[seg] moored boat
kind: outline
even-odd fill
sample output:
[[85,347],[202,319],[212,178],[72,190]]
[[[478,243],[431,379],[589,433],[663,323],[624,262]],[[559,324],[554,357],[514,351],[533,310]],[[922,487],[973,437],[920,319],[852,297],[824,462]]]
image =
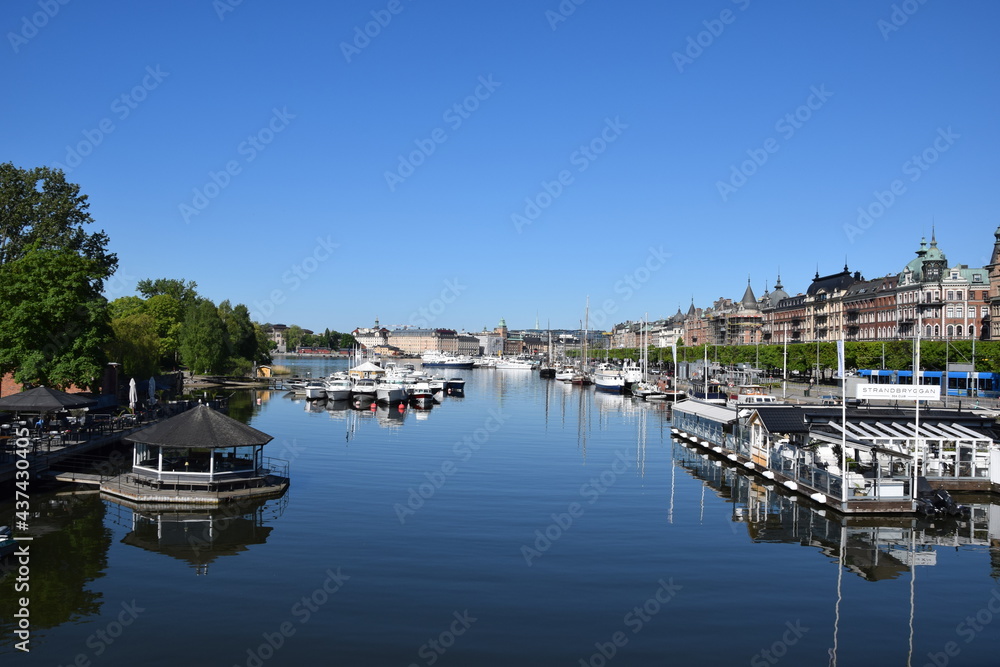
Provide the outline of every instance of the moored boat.
[[9,555],[15,551],[18,543],[13,539],[11,529],[7,526],[2,526],[0,529],[0,558]]

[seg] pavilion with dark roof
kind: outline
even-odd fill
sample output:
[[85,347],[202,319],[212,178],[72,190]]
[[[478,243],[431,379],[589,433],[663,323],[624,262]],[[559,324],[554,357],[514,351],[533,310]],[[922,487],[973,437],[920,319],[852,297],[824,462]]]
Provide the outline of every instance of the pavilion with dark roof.
[[161,502],[187,504],[215,504],[232,499],[266,495],[281,495],[288,487],[288,465],[286,461],[263,456],[263,448],[273,437],[227,416],[205,405],[201,405],[165,421],[141,430],[124,439],[134,444],[132,471],[102,484],[101,491],[136,502]]

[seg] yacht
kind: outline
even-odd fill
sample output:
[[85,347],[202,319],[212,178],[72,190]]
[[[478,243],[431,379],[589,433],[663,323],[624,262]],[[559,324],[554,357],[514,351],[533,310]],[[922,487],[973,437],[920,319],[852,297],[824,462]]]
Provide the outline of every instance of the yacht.
[[513,359],[501,359],[496,363],[495,368],[499,370],[525,370],[532,371],[535,367],[534,363],[528,360],[512,358]]
[[593,377],[595,386],[598,390],[616,393],[622,393],[626,385],[626,379],[624,371],[615,367],[611,364],[607,363],[603,363],[597,369]]
[[325,381],[326,394],[327,400],[338,401],[346,400],[350,398],[352,390],[352,383],[347,378],[330,378]]
[[377,385],[376,394],[378,403],[383,404],[396,404],[407,401],[408,394],[404,385],[400,383],[392,382],[382,382]]
[[325,384],[322,380],[316,379],[308,382],[304,387],[304,391],[306,399],[311,401],[325,399],[326,397],[326,391]]

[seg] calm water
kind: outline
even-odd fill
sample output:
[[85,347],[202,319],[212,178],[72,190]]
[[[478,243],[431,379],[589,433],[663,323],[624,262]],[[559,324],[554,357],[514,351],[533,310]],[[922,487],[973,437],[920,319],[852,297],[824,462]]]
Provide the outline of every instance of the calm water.
[[[428,412],[329,410],[271,392],[235,398],[231,414],[276,437],[265,452],[291,461],[292,490],[280,500],[210,515],[140,513],[90,495],[36,495],[31,583],[33,634],[30,656],[14,651],[10,620],[15,607],[12,574],[0,582],[4,664],[301,665],[317,660],[333,665],[828,665],[996,665],[1000,648],[1000,548],[988,548],[1000,533],[1000,507],[980,504],[971,523],[930,525],[888,521],[843,525],[673,443],[664,406],[593,393],[518,371],[468,370],[466,398],[448,398]],[[324,375],[341,362],[297,362],[295,369]],[[8,523],[14,507],[0,506],[0,523]]]

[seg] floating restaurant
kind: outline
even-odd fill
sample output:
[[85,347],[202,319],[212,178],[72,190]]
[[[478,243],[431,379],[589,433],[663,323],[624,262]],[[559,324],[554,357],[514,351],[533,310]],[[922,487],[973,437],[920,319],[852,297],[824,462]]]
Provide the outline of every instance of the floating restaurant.
[[969,412],[941,409],[914,410],[889,407],[836,408],[800,405],[772,405],[738,409],[689,399],[673,406],[672,430],[675,435],[740,465],[816,502],[844,514],[865,514],[933,512],[920,488],[960,492],[1000,492],[1000,448],[996,443],[998,427],[994,419]]
[[273,437],[224,415],[204,404],[128,436],[125,440],[134,443],[132,471],[101,481],[100,490],[104,493],[136,503],[165,503],[175,505],[215,505],[238,499],[280,497],[289,486],[288,461],[263,456],[263,448]]

